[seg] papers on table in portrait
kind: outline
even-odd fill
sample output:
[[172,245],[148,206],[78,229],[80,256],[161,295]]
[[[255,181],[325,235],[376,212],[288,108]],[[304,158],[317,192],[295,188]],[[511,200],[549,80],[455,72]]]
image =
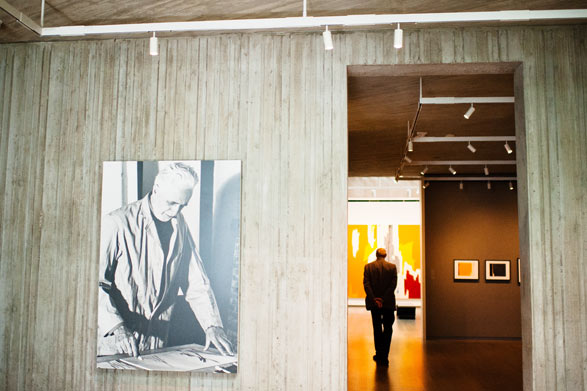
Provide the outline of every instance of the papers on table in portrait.
[[202,345],[190,344],[167,349],[163,349],[142,355],[137,358],[124,355],[98,357],[98,368],[107,369],[141,369],[151,371],[194,371],[217,372],[225,373],[228,372],[236,372],[237,356],[223,356],[216,349],[211,349],[204,351]]

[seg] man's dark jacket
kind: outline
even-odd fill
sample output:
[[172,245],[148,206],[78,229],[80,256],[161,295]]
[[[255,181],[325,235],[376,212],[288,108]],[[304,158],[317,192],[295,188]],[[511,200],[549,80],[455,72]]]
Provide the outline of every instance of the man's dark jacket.
[[367,310],[378,309],[374,299],[378,297],[383,299],[383,308],[390,309],[395,309],[396,304],[394,292],[397,284],[397,269],[395,265],[380,257],[376,261],[366,264],[364,268],[364,273],[363,284],[367,296],[365,300]]

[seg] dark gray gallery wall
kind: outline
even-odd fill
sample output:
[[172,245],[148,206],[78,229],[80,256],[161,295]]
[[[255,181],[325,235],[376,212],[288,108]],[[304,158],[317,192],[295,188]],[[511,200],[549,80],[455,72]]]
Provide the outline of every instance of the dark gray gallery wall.
[[[432,182],[425,192],[426,310],[426,332],[428,338],[521,338],[520,287],[517,283],[517,258],[519,253],[517,201],[516,192],[508,189],[507,182],[494,182],[491,190],[487,189],[485,182],[464,182],[464,190],[459,190],[458,182]],[[479,259],[479,282],[453,282],[453,259]],[[511,279],[509,283],[485,281],[485,259],[511,260]]]
[[[587,81],[587,26],[579,26],[405,29],[403,50],[393,49],[393,30],[333,34],[335,49],[326,53],[320,32],[297,34],[233,34],[180,38],[160,38],[160,55],[153,59],[148,53],[148,39],[91,41],[0,45],[0,389],[14,391],[176,391],[345,390],[347,381],[346,245],[347,171],[347,65],[524,62],[521,77],[525,115],[518,154],[519,163],[529,170],[518,169],[520,206],[521,238],[520,254],[529,271],[521,287],[525,390],[571,391],[585,389],[587,310],[585,247],[587,199],[586,141]],[[156,159],[242,159],[241,258],[239,294],[239,373],[235,376],[189,374],[104,372],[95,369],[95,353],[101,164],[105,160],[151,160]]]

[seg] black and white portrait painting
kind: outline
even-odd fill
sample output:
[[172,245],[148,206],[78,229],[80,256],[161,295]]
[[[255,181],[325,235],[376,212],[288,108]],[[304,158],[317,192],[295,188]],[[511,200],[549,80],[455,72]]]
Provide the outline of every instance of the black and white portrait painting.
[[210,161],[155,161],[103,162],[98,302],[97,362],[98,368],[173,371],[201,371],[225,373],[236,373],[238,366],[238,300],[240,244],[241,162],[229,160]]

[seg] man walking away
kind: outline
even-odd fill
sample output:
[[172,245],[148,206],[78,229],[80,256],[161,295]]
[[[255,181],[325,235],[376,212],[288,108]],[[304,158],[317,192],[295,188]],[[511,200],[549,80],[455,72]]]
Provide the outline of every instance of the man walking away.
[[376,253],[377,259],[373,262],[366,264],[364,268],[364,276],[363,283],[366,294],[366,307],[371,313],[374,332],[374,340],[376,353],[373,357],[378,365],[387,366],[389,365],[388,357],[393,330],[392,327],[395,319],[394,312],[396,304],[394,292],[397,284],[397,269],[395,265],[385,260],[387,253],[384,248],[377,248]]

